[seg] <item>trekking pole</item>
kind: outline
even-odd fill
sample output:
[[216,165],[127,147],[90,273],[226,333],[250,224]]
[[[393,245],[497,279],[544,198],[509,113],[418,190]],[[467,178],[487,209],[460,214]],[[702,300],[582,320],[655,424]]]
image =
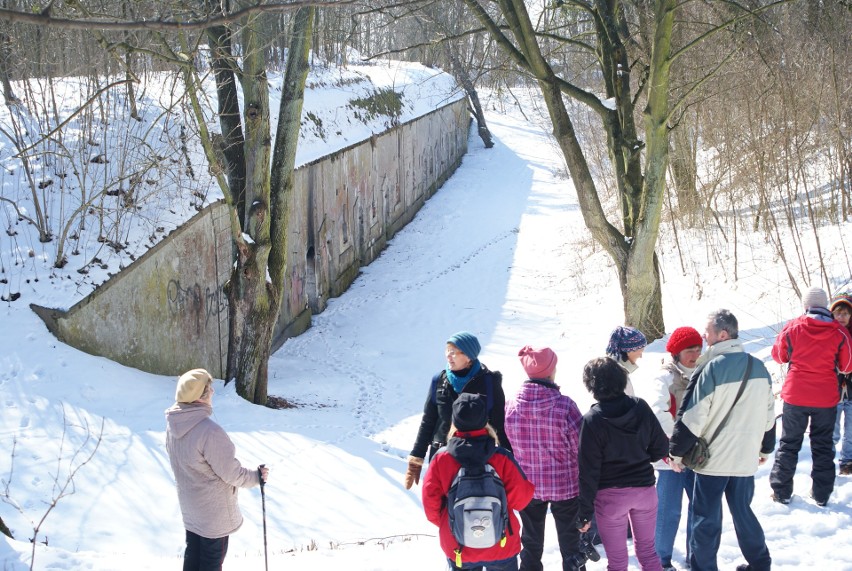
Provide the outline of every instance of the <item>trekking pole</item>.
[[265,467],[265,463],[258,466],[258,472],[262,502],[263,532],[264,554],[265,570],[268,571],[267,537],[266,519],[265,500],[265,493],[264,489],[265,483],[261,469]]

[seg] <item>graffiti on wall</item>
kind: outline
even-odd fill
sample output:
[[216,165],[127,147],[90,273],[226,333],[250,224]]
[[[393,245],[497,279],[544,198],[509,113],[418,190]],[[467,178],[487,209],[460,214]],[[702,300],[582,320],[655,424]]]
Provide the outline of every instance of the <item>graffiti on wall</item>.
[[205,287],[203,292],[200,284],[196,283],[184,288],[179,280],[171,279],[167,287],[167,299],[169,311],[173,316],[189,313],[195,318],[196,333],[200,334],[207,325],[211,317],[217,317],[227,310],[227,300],[224,293],[220,287],[214,289],[209,286]]

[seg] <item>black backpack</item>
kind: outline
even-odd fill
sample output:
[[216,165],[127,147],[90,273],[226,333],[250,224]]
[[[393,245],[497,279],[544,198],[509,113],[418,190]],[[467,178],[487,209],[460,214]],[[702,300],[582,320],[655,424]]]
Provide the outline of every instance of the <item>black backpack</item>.
[[505,532],[509,523],[508,503],[504,483],[490,463],[482,466],[460,468],[448,491],[448,508],[450,529],[460,546],[474,548],[487,548],[498,544],[505,545],[506,539]]

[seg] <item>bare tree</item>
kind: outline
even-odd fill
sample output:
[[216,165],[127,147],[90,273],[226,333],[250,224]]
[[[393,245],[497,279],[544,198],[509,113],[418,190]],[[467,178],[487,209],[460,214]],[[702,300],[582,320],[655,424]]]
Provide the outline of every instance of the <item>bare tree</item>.
[[[32,547],[30,562],[30,570],[34,569],[34,565],[39,533],[42,529],[48,517],[57,506],[61,500],[75,493],[76,489],[75,479],[81,469],[91,462],[97,452],[103,437],[104,419],[101,419],[101,424],[98,432],[94,433],[86,421],[83,427],[83,440],[69,455],[65,453],[66,442],[69,438],[68,433],[71,426],[63,405],[63,427],[56,464],[56,472],[52,474],[53,484],[51,497],[44,512],[37,520],[32,522],[33,536],[30,540]],[[14,471],[14,461],[17,442],[17,438],[13,438],[11,453],[11,463],[9,475],[5,480],[1,499],[25,516],[25,510],[14,498],[11,491],[11,487]],[[3,523],[3,532],[11,538],[11,533]]]
[[[676,60],[706,38],[783,2],[770,2],[756,10],[742,8],[733,2],[724,3],[740,8],[738,15],[724,15],[707,24],[703,32],[674,45],[675,15],[684,5],[676,0],[566,0],[543,9],[558,11],[560,17],[539,17],[535,25],[526,4],[519,0],[498,0],[493,5],[476,0],[464,0],[495,41],[537,82],[549,113],[555,139],[561,149],[577,191],[581,212],[591,233],[613,259],[621,288],[626,323],[637,327],[654,339],[664,334],[659,268],[655,253],[660,224],[670,147],[669,132],[684,100],[672,98],[671,71]],[[620,218],[610,220],[603,206],[604,200],[590,171],[588,160],[563,97],[567,96],[594,111],[606,133],[611,169],[618,195]],[[552,62],[563,47],[596,71],[574,76],[559,72]],[[693,81],[689,91],[697,90],[720,67],[721,63]]]
[[478,22],[466,13],[462,0],[443,2],[424,0],[401,4],[379,3],[362,7],[357,19],[358,27],[364,27],[363,21],[382,17],[382,24],[394,32],[386,34],[390,42],[370,43],[365,46],[368,60],[391,55],[439,67],[451,74],[467,95],[470,111],[477,125],[477,132],[487,149],[494,145],[477,89],[477,83],[485,73],[486,61],[491,52],[487,47],[491,42],[483,34]]
[[[229,303],[230,331],[226,382],[236,380],[238,394],[255,403],[267,403],[267,368],[273,330],[279,314],[287,262],[287,219],[293,186],[293,174],[315,10],[313,6],[324,2],[285,3],[211,2],[205,3],[206,11],[199,17],[197,2],[164,6],[139,5],[129,18],[120,6],[111,6],[124,16],[109,17],[80,3],[38,13],[0,8],[0,21],[38,25],[46,29],[91,31],[101,49],[117,66],[127,65],[126,52],[147,53],[183,71],[187,91],[209,165],[231,209],[230,224],[235,256],[232,275],[226,287]],[[293,12],[292,27],[273,153],[269,107],[269,87],[266,72],[271,43],[266,16]],[[201,31],[207,34],[217,87],[220,134],[209,131],[200,99],[200,80],[196,75],[194,56],[199,49]],[[130,43],[130,32],[146,32],[159,39],[159,50],[152,49],[153,41],[144,48]],[[238,83],[242,91],[243,108],[238,107]],[[236,50],[233,45],[235,38],[240,43]]]
[[[218,175],[219,184],[231,209],[231,228],[236,260],[226,290],[229,301],[229,338],[226,382],[236,380],[238,393],[251,402],[266,405],[268,393],[268,365],[274,328],[278,317],[284,289],[287,260],[287,221],[293,188],[293,176],[315,8],[308,6],[297,10],[294,17],[273,152],[270,134],[269,89],[266,73],[266,61],[256,22],[251,20],[240,29],[243,67],[237,67],[230,41],[233,33],[228,26],[217,27],[208,31],[219,99],[221,137],[216,139],[205,130],[203,113],[194,88],[189,88],[198,122],[202,129],[202,143],[208,158]],[[241,115],[237,113],[237,77],[242,88],[244,108]],[[187,67],[188,84],[192,85],[191,70]]]
[[[723,72],[714,77],[711,95],[695,106],[697,133],[703,147],[713,153],[716,174],[698,185],[708,214],[730,228],[741,217],[741,227],[750,224],[753,231],[762,231],[784,264],[791,287],[798,292],[819,273],[826,288],[832,287],[830,260],[823,259],[820,226],[844,219],[850,188],[843,157],[847,156],[851,119],[847,101],[852,89],[852,68],[837,65],[852,56],[847,34],[852,22],[852,12],[840,1],[816,3],[794,2],[781,9],[765,12],[750,26],[742,26],[731,33],[740,48]],[[713,206],[718,192],[730,198],[720,210]],[[699,65],[701,56],[710,54],[693,54],[690,65]],[[849,259],[839,266],[841,272],[848,271]],[[723,49],[716,41],[715,50]],[[740,208],[729,208],[735,202]]]
[[12,63],[12,41],[6,29],[9,26],[3,25],[0,28],[0,84],[2,84],[4,98],[7,105],[17,103],[18,99],[14,92],[11,82],[11,75],[10,70]]

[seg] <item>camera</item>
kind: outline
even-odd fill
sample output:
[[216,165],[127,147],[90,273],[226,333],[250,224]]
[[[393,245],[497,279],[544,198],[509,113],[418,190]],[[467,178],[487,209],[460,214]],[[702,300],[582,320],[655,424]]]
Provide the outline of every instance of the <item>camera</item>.
[[593,544],[593,538],[591,538],[585,533],[581,533],[580,538],[579,551],[571,556],[571,557],[568,561],[569,569],[576,571],[581,570],[587,561],[598,562],[601,557],[597,551]]

